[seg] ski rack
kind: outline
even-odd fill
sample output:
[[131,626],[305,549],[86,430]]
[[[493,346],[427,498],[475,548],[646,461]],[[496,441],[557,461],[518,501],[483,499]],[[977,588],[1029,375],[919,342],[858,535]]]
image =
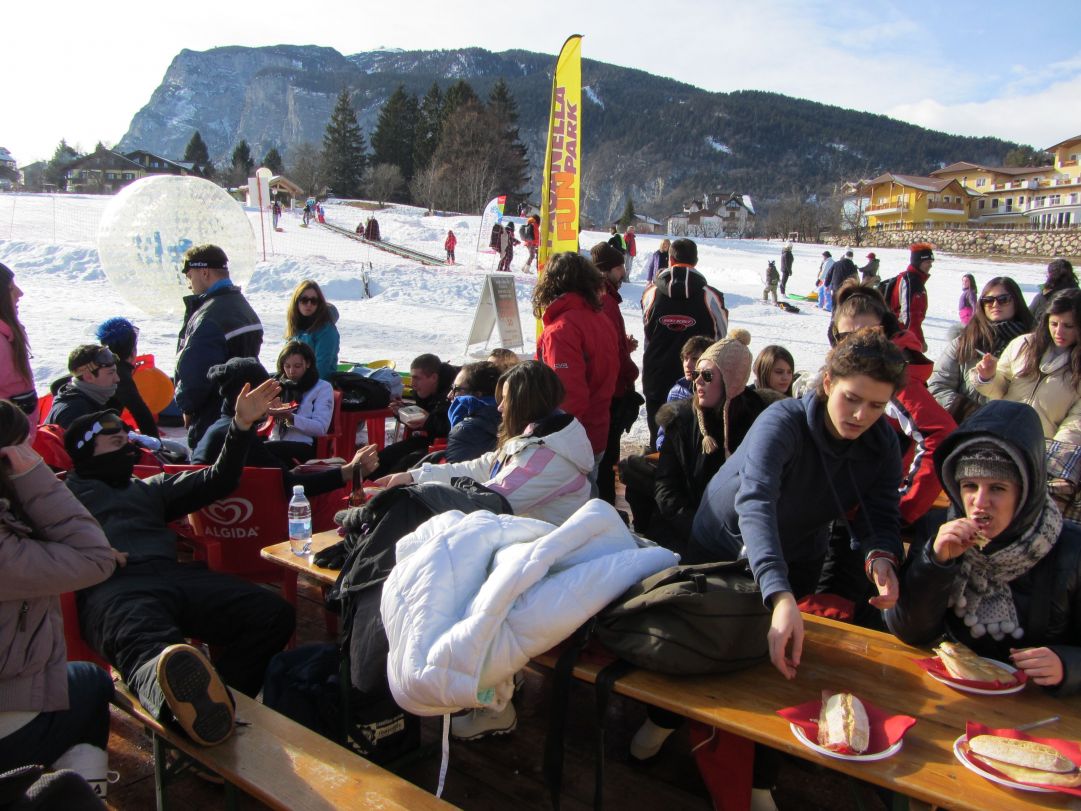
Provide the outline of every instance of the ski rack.
[[438,258],[406,247],[383,241],[377,241],[369,240],[360,235],[345,228],[327,223],[320,223],[326,228],[363,244],[409,259],[416,261],[423,265],[436,266],[446,266],[446,262]]

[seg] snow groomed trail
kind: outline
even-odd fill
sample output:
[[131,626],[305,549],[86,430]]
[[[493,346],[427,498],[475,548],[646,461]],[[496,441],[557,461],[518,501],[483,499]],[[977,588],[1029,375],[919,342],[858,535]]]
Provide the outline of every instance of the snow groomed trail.
[[423,265],[436,266],[444,266],[448,264],[442,259],[399,245],[380,240],[376,241],[367,239],[361,235],[339,226],[323,222],[322,224],[325,228],[366,245],[394,254],[403,258],[414,260]]

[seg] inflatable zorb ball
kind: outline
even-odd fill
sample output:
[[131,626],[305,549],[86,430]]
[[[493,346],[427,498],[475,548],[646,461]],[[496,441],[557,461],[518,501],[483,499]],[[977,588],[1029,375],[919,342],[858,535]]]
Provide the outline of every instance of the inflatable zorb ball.
[[241,205],[220,187],[204,179],[187,176],[160,175],[139,179],[125,188],[112,199],[102,216],[98,233],[98,251],[104,273],[119,294],[150,315],[177,315],[183,312],[183,297],[191,292],[182,271],[183,255],[190,247],[208,243],[220,246],[228,256],[230,277],[238,285],[244,285],[253,274],[256,259],[254,231]]

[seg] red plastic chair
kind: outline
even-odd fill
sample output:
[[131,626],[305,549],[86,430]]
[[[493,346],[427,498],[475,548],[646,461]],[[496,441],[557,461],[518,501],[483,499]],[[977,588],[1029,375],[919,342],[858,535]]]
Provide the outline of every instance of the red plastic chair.
[[39,426],[32,442],[33,448],[54,471],[69,471],[74,467],[73,462],[64,445],[64,429],[54,424],[43,424]]
[[358,447],[356,439],[357,430],[362,421],[366,423],[368,443],[377,445],[381,451],[386,445],[386,439],[385,420],[395,414],[388,408],[365,411],[341,411],[341,425],[338,434],[338,455],[347,460],[351,459]]
[[[338,455],[338,448],[340,443],[341,425],[341,409],[342,393],[335,389],[332,419],[326,435],[314,438],[314,458],[321,459],[327,459]],[[351,456],[345,457],[348,462]]]
[[39,396],[38,403],[37,421],[38,425],[44,424],[45,420],[51,409],[54,400],[54,396],[51,392]]

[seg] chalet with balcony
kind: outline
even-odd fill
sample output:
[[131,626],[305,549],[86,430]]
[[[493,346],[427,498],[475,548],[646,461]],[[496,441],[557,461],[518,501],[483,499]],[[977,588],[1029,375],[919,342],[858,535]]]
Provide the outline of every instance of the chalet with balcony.
[[866,202],[864,210],[869,227],[909,229],[928,227],[954,227],[967,224],[969,217],[969,201],[976,193],[968,190],[957,180],[889,173],[885,173],[859,185],[860,193]]
[[684,204],[682,213],[668,217],[668,233],[674,236],[705,237],[744,237],[753,231],[755,212],[753,203],[749,195],[737,193],[712,192],[703,195],[702,199],[692,200]]
[[110,194],[116,192],[133,181],[146,175],[146,171],[142,165],[119,153],[101,146],[95,152],[77,159],[68,164],[64,177],[66,190],[70,192],[93,194]]

